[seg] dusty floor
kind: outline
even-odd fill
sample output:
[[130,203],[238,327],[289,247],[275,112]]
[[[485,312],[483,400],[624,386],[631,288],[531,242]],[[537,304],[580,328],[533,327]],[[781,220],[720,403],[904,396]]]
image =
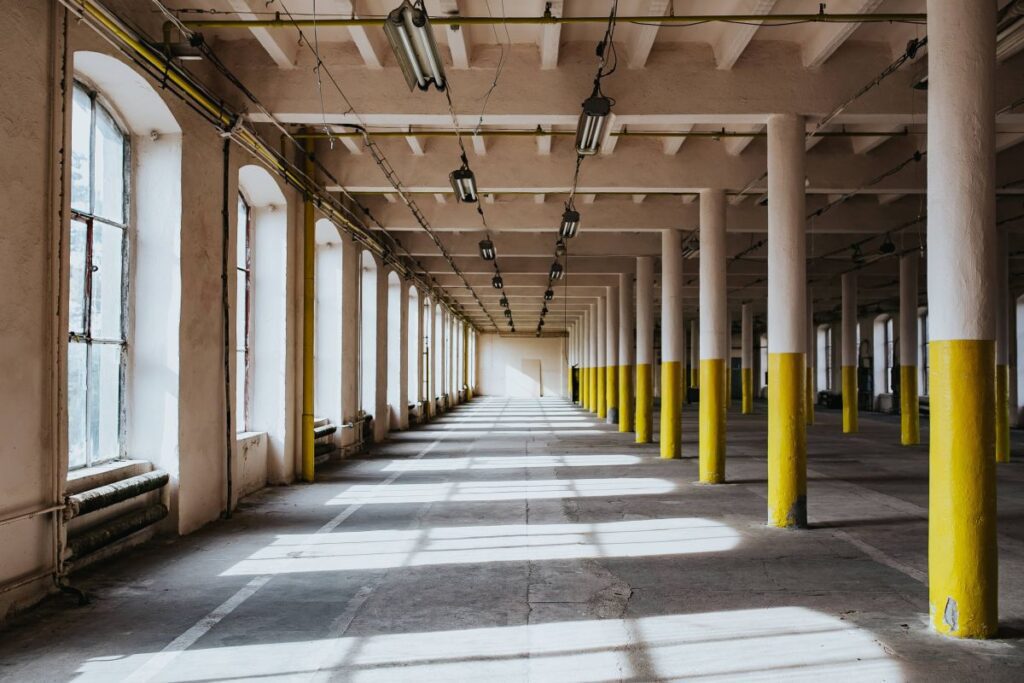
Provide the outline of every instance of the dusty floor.
[[660,461],[656,445],[641,446],[577,408],[560,401],[478,399],[421,429],[397,435],[369,457],[325,468],[317,485],[269,489],[251,498],[237,516],[184,539],[156,543],[75,577],[95,598],[86,608],[57,596],[9,625],[0,636],[0,679],[13,681],[428,680],[653,680],[676,679],[1024,680],[1024,456],[999,468],[1001,619],[1005,640],[965,643],[936,636],[927,627],[926,555],[927,447],[900,448],[896,417],[862,415],[860,436],[840,435],[836,411],[821,411],[809,435],[809,531],[788,531],[766,528],[765,405],[752,417],[729,412],[729,485],[696,485],[696,405],[684,410],[684,460]]

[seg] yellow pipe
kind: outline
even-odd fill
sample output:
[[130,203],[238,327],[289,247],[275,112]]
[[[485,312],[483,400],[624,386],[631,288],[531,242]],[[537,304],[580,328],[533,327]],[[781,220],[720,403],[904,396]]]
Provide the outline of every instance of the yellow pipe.
[[610,365],[607,367],[606,390],[606,403],[608,417],[618,423],[618,365]]
[[806,424],[810,426],[814,424],[814,410],[815,400],[813,380],[813,375],[814,369],[808,365],[806,369],[806,384],[805,388],[806,392]]
[[917,383],[918,366],[908,366],[900,365],[900,402],[901,424],[901,445],[915,445],[920,443],[920,430],[919,403]]
[[843,433],[855,433],[858,431],[857,384],[857,368],[852,366],[844,366],[841,368],[842,382],[842,401]]
[[995,454],[997,462],[1005,463],[1010,461],[1009,403],[1009,365],[996,365],[995,382]]
[[753,414],[753,368],[741,368],[741,390],[742,394],[741,399],[741,410],[742,414]]
[[607,367],[603,366],[596,369],[597,379],[596,411],[599,418],[605,418],[607,413],[607,400],[606,389]]
[[702,389],[699,405],[699,479],[702,484],[716,484],[725,482],[726,447],[727,385],[727,368],[725,359],[701,359],[700,364],[701,383]]
[[[315,477],[314,446],[314,372],[315,298],[315,224],[314,205],[311,197],[307,195],[304,202],[303,228],[303,320],[302,359],[302,474],[304,482],[313,482]],[[313,164],[314,142],[310,140],[305,142],[305,170],[308,176],[313,173]]]
[[634,417],[634,409],[632,397],[632,376],[633,366],[625,365],[618,367],[619,374],[618,381],[618,399],[619,419],[618,423],[620,432],[628,432],[633,431]]
[[768,407],[768,497],[769,526],[777,527],[802,528],[807,526],[806,487],[806,430],[804,410],[805,353],[770,353],[768,361],[769,392]]
[[933,626],[939,633],[962,638],[987,638],[996,634],[998,619],[998,555],[996,541],[995,422],[995,343],[990,340],[946,340],[929,342],[930,380],[930,420],[928,577],[930,613]]
[[650,443],[652,439],[653,405],[653,377],[651,363],[636,365],[636,390],[635,413],[636,443]]
[[681,457],[681,401],[682,379],[682,364],[678,361],[663,361],[661,367],[660,446],[661,457],[667,459],[674,459]]

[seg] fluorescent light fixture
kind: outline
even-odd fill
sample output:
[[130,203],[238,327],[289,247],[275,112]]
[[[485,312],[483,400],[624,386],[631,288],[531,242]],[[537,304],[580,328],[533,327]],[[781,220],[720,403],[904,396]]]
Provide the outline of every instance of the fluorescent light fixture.
[[560,237],[568,239],[574,237],[578,230],[580,222],[580,216],[579,212],[567,206],[566,210],[563,214],[559,233]]
[[552,263],[549,274],[549,278],[552,280],[557,280],[561,278],[564,273],[563,268],[560,262],[556,260]]
[[481,258],[486,261],[493,261],[496,257],[496,251],[493,242],[487,238],[479,242],[479,247]]
[[478,199],[475,177],[471,169],[464,165],[462,167],[451,172],[449,178],[455,194],[457,201],[464,203],[475,203]]
[[445,79],[443,65],[426,12],[422,8],[414,7],[408,0],[404,0],[400,6],[389,13],[384,22],[384,32],[395,54],[410,89],[417,87],[425,92],[432,82],[438,90],[445,90]]
[[595,94],[582,103],[583,110],[578,120],[576,142],[576,150],[578,154],[587,156],[596,154],[599,150],[605,128],[611,109],[611,99],[602,95]]

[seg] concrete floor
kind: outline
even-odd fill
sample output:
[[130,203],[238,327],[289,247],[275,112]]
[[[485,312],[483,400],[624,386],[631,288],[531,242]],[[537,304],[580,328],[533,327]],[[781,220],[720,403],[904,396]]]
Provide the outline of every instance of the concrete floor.
[[[368,457],[327,467],[316,485],[269,489],[252,497],[235,518],[181,539],[159,542],[75,577],[95,598],[82,608],[58,595],[14,622],[0,634],[0,679],[13,681],[414,680],[656,680],[675,679],[1024,680],[1024,465],[1019,461],[999,467],[1002,641],[964,642],[938,637],[927,628],[926,555],[927,448],[899,448],[897,418],[862,414],[860,435],[843,437],[835,411],[819,411],[809,435],[809,531],[788,531],[766,528],[765,405],[754,416],[729,415],[728,485],[702,486],[696,480],[696,405],[684,410],[684,460],[660,461],[655,444],[642,446],[565,402],[480,398],[421,429],[398,434]],[[1014,433],[1017,453],[1024,441]]]

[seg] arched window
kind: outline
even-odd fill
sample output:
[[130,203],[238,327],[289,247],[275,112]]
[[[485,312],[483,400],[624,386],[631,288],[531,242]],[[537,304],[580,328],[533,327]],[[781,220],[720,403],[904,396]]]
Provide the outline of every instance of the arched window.
[[360,408],[365,414],[372,415],[376,421],[385,419],[383,415],[375,415],[376,410],[377,340],[377,265],[372,254],[364,249],[360,258],[361,275],[360,282],[360,383]]
[[127,341],[126,336],[127,269],[130,237],[129,219],[130,215],[129,196],[130,139],[119,122],[94,91],[76,81],[73,92],[72,123],[69,327],[68,370],[69,469],[81,468],[124,456],[124,385]]
[[250,205],[239,190],[237,212],[236,262],[236,342],[235,346],[236,378],[236,431],[246,431],[249,423],[250,389],[251,384],[250,361],[250,350],[252,295],[252,214]]
[[410,286],[407,299],[408,315],[408,334],[407,357],[408,372],[407,377],[407,398],[410,403],[419,403],[419,392],[421,367],[420,362],[421,358],[419,340],[421,336],[420,331],[420,315],[422,307],[418,289],[414,286]]

